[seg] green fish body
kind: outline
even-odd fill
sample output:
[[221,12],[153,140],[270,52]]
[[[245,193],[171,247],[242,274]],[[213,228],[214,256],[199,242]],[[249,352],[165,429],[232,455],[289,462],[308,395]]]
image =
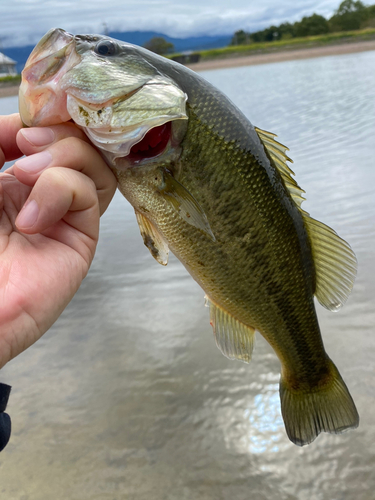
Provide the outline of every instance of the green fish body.
[[[100,148],[118,180],[119,189],[134,207],[144,242],[158,262],[167,265],[169,249],[173,252],[205,292],[217,346],[228,358],[250,362],[255,331],[259,331],[274,349],[281,363],[280,397],[282,413],[289,438],[298,445],[309,444],[322,431],[335,433],[358,426],[358,413],[345,384],[324,348],[314,305],[314,294],[326,308],[337,310],[345,301],[353,285],[356,268],[355,256],[348,245],[332,229],[313,219],[301,209],[302,193],[287,165],[286,148],[277,142],[273,134],[254,128],[244,115],[220,92],[190,70],[140,48],[99,36],[72,36],[55,29],[43,39],[33,52],[33,78],[39,52],[55,54],[64,44],[69,47],[61,57],[65,57],[67,67],[56,96],[68,95],[67,113],[62,104],[61,117],[69,116],[82,126],[95,145]],[[48,113],[32,108],[33,90],[26,65],[20,99],[21,116],[28,125],[51,125]],[[102,82],[106,70],[113,76],[104,93]]]

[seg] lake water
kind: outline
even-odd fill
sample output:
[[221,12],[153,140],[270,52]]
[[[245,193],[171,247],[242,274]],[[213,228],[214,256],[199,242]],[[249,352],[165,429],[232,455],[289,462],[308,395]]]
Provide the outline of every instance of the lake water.
[[[0,457],[0,497],[5,500],[248,500],[375,500],[375,164],[375,51],[357,54],[207,72],[202,75],[229,95],[256,126],[277,133],[280,141],[289,147],[298,183],[305,189],[307,198],[303,208],[332,227],[352,245],[360,264],[353,293],[340,313],[333,314],[317,306],[326,348],[346,380],[361,416],[360,428],[339,436],[323,434],[311,445],[300,449],[287,440],[281,418],[278,393],[279,363],[270,347],[259,335],[251,365],[228,360],[216,349],[202,291],[173,256],[166,269],[157,264],[143,245],[131,206],[118,194],[101,222],[101,237],[92,268],[76,296],[55,325],[38,343],[2,369],[0,380],[14,386],[8,408],[13,420],[12,440]],[[0,99],[0,113],[17,111],[17,98]]]

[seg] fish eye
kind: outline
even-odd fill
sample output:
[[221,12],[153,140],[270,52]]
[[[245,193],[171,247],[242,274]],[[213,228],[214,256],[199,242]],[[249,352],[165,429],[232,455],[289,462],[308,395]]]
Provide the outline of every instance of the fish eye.
[[111,56],[116,54],[117,50],[117,45],[110,40],[101,40],[95,47],[95,51],[98,55],[105,56]]

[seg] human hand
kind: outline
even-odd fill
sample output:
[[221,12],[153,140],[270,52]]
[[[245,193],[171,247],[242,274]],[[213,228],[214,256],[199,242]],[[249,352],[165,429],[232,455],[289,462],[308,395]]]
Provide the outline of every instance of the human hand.
[[0,174],[0,368],[40,338],[56,320],[74,295],[87,273],[95,253],[99,231],[99,218],[105,211],[114,194],[116,187],[116,179],[96,150],[89,144],[84,133],[71,123],[45,128],[23,129],[19,114],[0,117],[0,166],[25,154],[27,158],[20,159],[8,170]]

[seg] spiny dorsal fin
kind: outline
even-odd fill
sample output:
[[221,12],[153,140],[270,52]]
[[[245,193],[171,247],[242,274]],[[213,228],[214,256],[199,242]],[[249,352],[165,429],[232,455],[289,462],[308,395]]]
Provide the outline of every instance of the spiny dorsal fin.
[[139,212],[135,210],[137,220],[144,243],[149,250],[152,256],[162,265],[166,266],[168,262],[169,248],[164,238],[150,221],[144,216]]
[[210,322],[213,328],[216,345],[226,357],[232,360],[237,359],[244,362],[249,363],[252,354],[255,334],[255,329],[247,326],[236,319],[223,309],[214,303],[206,296],[206,305],[210,310]]
[[289,149],[274,139],[277,135],[265,131],[255,127],[255,129],[261,141],[269,154],[275,163],[276,166],[284,181],[284,182],[297,206],[300,208],[302,203],[305,199],[302,194],[305,192],[297,183],[293,177],[294,173],[289,167],[286,162],[294,162],[285,154]]
[[356,275],[357,265],[357,261],[355,255],[350,246],[347,242],[339,237],[335,231],[326,225],[312,218],[304,211],[303,216],[306,229],[310,238],[316,273],[316,287],[315,294],[320,303],[329,310],[334,311],[339,310],[346,301],[352,289]]
[[312,218],[300,207],[304,199],[302,195],[303,191],[298,185],[293,177],[294,173],[287,165],[287,161],[292,161],[285,153],[289,149],[276,141],[275,134],[255,128],[260,139],[276,166],[283,179],[285,184],[301,213],[310,239],[316,274],[316,287],[315,294],[320,303],[329,310],[336,311],[345,303],[352,289],[356,275],[357,263],[355,255],[348,243],[341,239],[334,230],[322,223]]

